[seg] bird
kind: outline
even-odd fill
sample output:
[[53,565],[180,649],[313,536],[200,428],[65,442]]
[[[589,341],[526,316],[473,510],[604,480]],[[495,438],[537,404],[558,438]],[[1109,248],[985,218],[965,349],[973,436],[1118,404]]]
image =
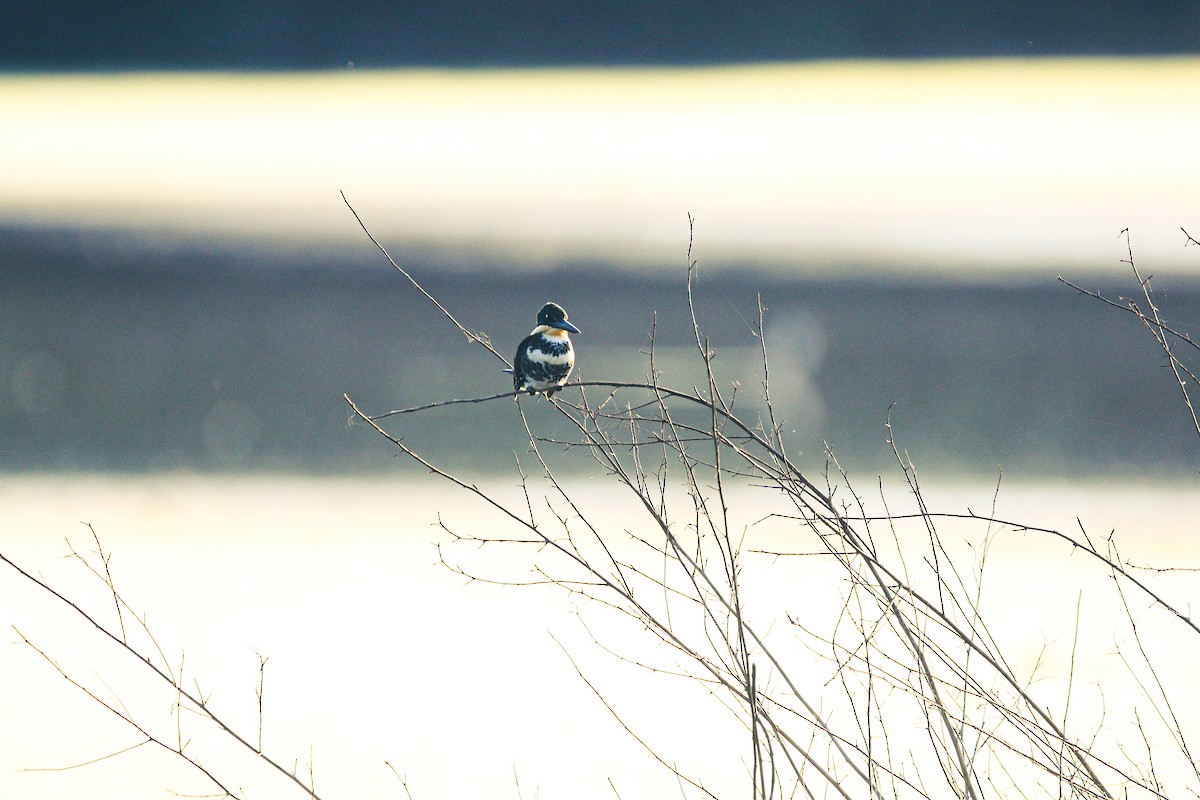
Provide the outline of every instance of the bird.
[[523,339],[518,347],[512,372],[515,392],[527,392],[530,396],[543,391],[548,399],[567,382],[575,361],[576,356],[568,333],[581,333],[580,329],[568,321],[566,311],[558,303],[546,302],[537,315],[537,325],[528,336]]

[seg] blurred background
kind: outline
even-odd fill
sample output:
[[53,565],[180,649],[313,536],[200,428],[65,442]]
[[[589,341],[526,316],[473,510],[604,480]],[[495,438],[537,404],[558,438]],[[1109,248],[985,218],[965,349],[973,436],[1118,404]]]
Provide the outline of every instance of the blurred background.
[[[1121,231],[1128,228],[1140,269],[1155,278],[1163,313],[1185,330],[1200,318],[1200,253],[1179,228],[1199,229],[1200,9],[1194,2],[944,3],[595,4],[373,3],[60,4],[19,8],[0,32],[0,254],[5,312],[0,319],[0,468],[11,470],[394,472],[392,456],[361,428],[347,427],[343,391],[371,411],[504,389],[495,361],[456,336],[371,245],[340,198],[345,195],[394,258],[505,352],[529,330],[543,301],[561,301],[579,326],[580,375],[597,379],[640,379],[654,313],[669,377],[689,385],[684,284],[692,214],[702,324],[752,417],[761,377],[752,357],[760,295],[775,359],[774,394],[797,447],[819,465],[828,442],[848,464],[872,471],[890,461],[883,430],[890,405],[897,434],[919,464],[943,474],[1102,474],[1174,470],[1197,463],[1184,408],[1163,359],[1137,322],[1055,282],[1058,275],[1115,297],[1136,292]],[[483,471],[508,464],[520,438],[494,403],[427,415],[415,444]]]
[[[266,749],[288,764],[314,758],[327,797],[402,796],[387,761],[412,777],[415,797],[493,796],[517,778],[516,796],[663,797],[679,788],[608,716],[562,655],[561,640],[621,711],[650,710],[666,757],[692,759],[741,791],[743,734],[696,723],[640,672],[600,662],[592,634],[622,653],[641,634],[594,625],[585,631],[562,596],[471,584],[443,567],[444,521],[466,534],[498,534],[494,512],[428,480],[364,425],[349,425],[344,392],[368,412],[503,391],[510,384],[495,359],[457,334],[369,242],[340,192],[393,257],[468,325],[511,352],[547,299],[562,302],[577,325],[578,375],[603,381],[645,378],[651,327],[664,382],[687,389],[699,382],[685,289],[690,246],[700,322],[717,354],[715,369],[751,420],[762,412],[756,323],[764,305],[773,397],[794,457],[810,472],[824,469],[826,444],[864,488],[897,477],[885,423],[932,484],[930,504],[1099,534],[1121,529],[1123,558],[1184,569],[1154,574],[1165,597],[1181,604],[1194,595],[1197,441],[1173,375],[1150,335],[1133,319],[1059,283],[1059,276],[1115,299],[1140,292],[1126,262],[1131,249],[1169,325],[1200,331],[1200,251],[1180,228],[1200,237],[1200,5],[1193,0],[838,2],[227,2],[72,2],[8,7],[0,33],[0,526],[5,553],[112,623],[110,594],[64,555],[64,537],[91,552],[93,522],[135,610],[148,610],[169,660],[180,654],[241,730],[253,730],[257,652],[271,656]],[[0,796],[40,798],[212,793],[212,785],[150,748],[107,759],[139,736],[63,681],[12,634],[0,652],[0,719]],[[1081,667],[1113,671],[1123,615],[1075,592],[1110,580],[1048,539],[1000,533],[988,580],[1018,673],[1074,669],[1073,625]],[[170,695],[136,706],[148,682],[90,629],[10,570],[0,582],[8,617],[70,672],[175,738]],[[516,504],[513,453],[529,463],[519,417],[506,400],[391,420],[408,444]],[[766,613],[838,616],[840,590],[783,570]],[[616,540],[641,522],[602,481],[573,485]],[[527,574],[526,553],[476,552],[481,574]],[[259,797],[286,796],[251,756],[236,785]],[[732,503],[749,532],[764,517],[762,493],[742,486]],[[1104,709],[1134,709],[1144,693],[1105,680]],[[1196,664],[1191,640],[1166,630],[1171,664]],[[523,400],[535,424],[555,433],[546,404]],[[205,748],[200,758],[223,771],[234,762]],[[954,540],[985,553],[974,528]],[[903,486],[888,508],[906,510]]]

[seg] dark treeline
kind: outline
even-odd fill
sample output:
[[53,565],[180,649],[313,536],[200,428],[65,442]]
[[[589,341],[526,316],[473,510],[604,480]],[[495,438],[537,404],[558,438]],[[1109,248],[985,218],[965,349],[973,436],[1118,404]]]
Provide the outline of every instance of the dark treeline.
[[915,3],[827,0],[803,3],[782,0],[745,4],[670,1],[589,3],[534,2],[511,4],[467,0],[459,3],[308,0],[303,4],[222,2],[199,4],[168,0],[151,4],[121,1],[99,4],[69,0],[65,2],[16,4],[7,11],[0,33],[0,70],[215,69],[244,70],[421,67],[687,65],[848,58],[936,58],[1010,56],[1183,54],[1200,51],[1200,5],[1190,0],[1102,0],[1095,2],[1048,2],[964,3],[948,0]]

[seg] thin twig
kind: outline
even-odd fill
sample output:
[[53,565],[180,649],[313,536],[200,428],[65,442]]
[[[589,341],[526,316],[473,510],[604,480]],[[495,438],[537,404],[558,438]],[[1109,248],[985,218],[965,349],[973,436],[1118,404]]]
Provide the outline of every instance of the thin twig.
[[512,366],[505,356],[498,352],[491,343],[490,337],[483,333],[472,331],[463,325],[431,294],[407,271],[396,262],[374,236],[349,201],[344,192],[339,191],[344,203],[369,239],[380,251],[394,268],[399,272],[427,299],[436,306],[447,319],[456,326],[459,331],[465,335],[469,342],[480,344],[508,367]]
[[[239,734],[209,708],[206,701],[199,694],[184,689],[181,684],[145,656],[100,623],[78,605],[42,580],[23,569],[1,552],[0,559],[19,574],[65,604],[75,614],[88,622],[102,634],[150,670],[161,680],[172,687],[177,694],[187,700],[194,708],[245,749],[256,754],[261,760],[286,777],[315,800],[321,800],[312,789],[272,758],[258,751],[252,743]],[[187,760],[192,761],[179,750],[160,742],[163,747],[179,754]],[[143,730],[134,721],[128,720],[137,730]],[[47,655],[46,660],[62,672]],[[122,713],[105,704],[117,715]],[[82,690],[90,694],[86,688],[79,686]],[[68,678],[74,685],[80,685]]]

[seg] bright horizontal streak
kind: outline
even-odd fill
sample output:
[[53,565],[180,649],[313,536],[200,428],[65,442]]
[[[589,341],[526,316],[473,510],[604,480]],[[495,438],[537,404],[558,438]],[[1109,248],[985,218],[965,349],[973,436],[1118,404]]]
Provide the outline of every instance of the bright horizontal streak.
[[4,154],[0,212],[10,220],[145,228],[192,235],[342,244],[361,236],[340,204],[340,188],[388,243],[536,261],[562,257],[610,259],[632,265],[680,261],[687,240],[686,213],[698,217],[698,243],[707,262],[762,263],[803,270],[840,263],[927,268],[1118,266],[1120,229],[1134,228],[1139,257],[1162,269],[1196,268],[1196,250],[1184,251],[1179,226],[1200,228],[1195,186],[1200,185],[1200,105],[1185,101],[1200,80],[1200,59],[819,64],[688,70],[592,70],[481,72],[357,72],[291,75],[8,76],[0,79],[0,153]]

